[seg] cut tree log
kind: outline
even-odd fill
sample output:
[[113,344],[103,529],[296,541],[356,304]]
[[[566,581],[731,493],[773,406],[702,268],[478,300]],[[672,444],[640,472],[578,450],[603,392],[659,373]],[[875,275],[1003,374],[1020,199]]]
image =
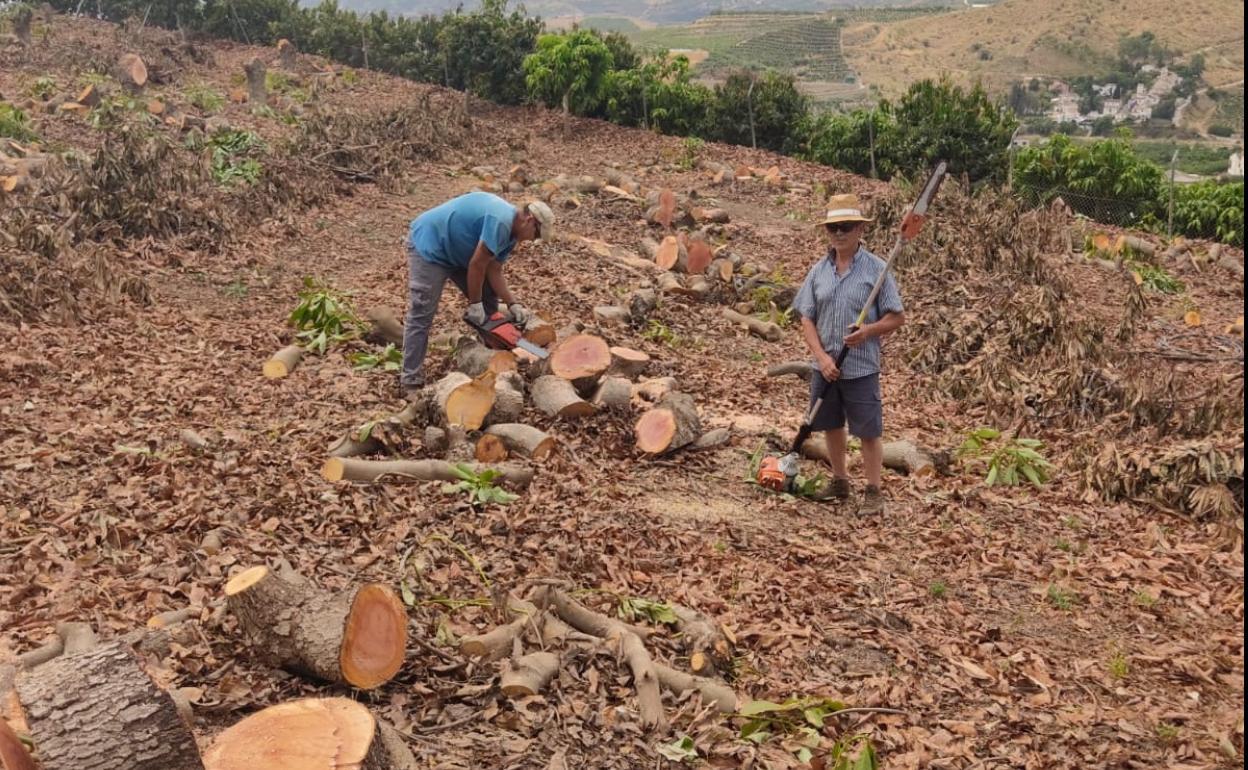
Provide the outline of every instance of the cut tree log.
[[244,570],[225,584],[226,607],[239,619],[240,627],[260,653],[277,666],[330,682],[347,684],[362,689],[373,689],[391,680],[403,663],[407,638],[407,616],[403,603],[388,586],[376,583],[365,584],[334,593],[321,589],[292,572],[278,574],[263,565]]
[[660,684],[666,689],[678,696],[690,691],[695,691],[699,693],[704,704],[713,705],[720,714],[728,714],[737,712],[737,695],[731,688],[711,678],[697,676],[675,670],[667,666],[656,663],[655,668]]
[[305,351],[300,345],[288,345],[277,352],[263,364],[263,376],[269,379],[278,379],[286,377],[297,367]]
[[725,318],[734,323],[745,326],[751,334],[771,342],[779,342],[783,337],[783,331],[777,324],[739,313],[729,308],[723,308],[722,313]]
[[706,223],[727,224],[731,218],[727,210],[720,208],[694,208],[691,213],[695,221],[702,223]]
[[486,427],[485,434],[500,438],[509,451],[511,451],[534,460],[544,460],[554,452],[557,446],[555,439],[547,433],[529,425],[518,423],[499,423]]
[[677,204],[675,194],[669,189],[666,188],[660,191],[657,204],[658,208],[654,218],[655,222],[670,230],[672,226]]
[[[322,475],[328,482],[345,481],[360,483],[372,483],[391,482],[395,483],[435,481],[456,482],[461,480],[455,465],[449,462],[438,460],[370,460],[355,458],[329,458],[322,467]],[[525,489],[531,482],[535,473],[532,469],[513,465],[485,466],[470,466],[471,472],[480,473],[488,469],[498,471],[501,485],[514,489]]]
[[666,236],[659,245],[655,255],[655,262],[660,268],[677,272],[688,272],[688,252],[680,243],[676,236]]
[[599,383],[597,388],[591,398],[591,403],[598,408],[614,411],[624,411],[631,407],[633,385],[629,380],[622,377],[610,376],[605,376]]
[[605,325],[627,325],[631,319],[630,311],[626,308],[618,306],[595,306],[592,311],[595,321],[600,324]]
[[560,663],[558,656],[552,653],[539,651],[527,654],[518,658],[503,670],[500,681],[500,692],[511,698],[529,697],[540,693],[557,673]]
[[733,277],[735,270],[732,260],[720,257],[713,260],[706,270],[706,276],[724,283],[730,283]]
[[673,376],[646,379],[633,386],[632,393],[634,404],[647,406],[657,404],[671,392],[676,389],[677,381]]
[[266,106],[268,101],[266,80],[267,70],[265,63],[260,58],[253,58],[243,65],[246,79],[248,100],[253,106]]
[[790,361],[768,367],[765,374],[769,378],[779,377],[787,375],[793,375],[805,381],[809,382],[813,372],[813,365],[811,361]]
[[95,84],[89,84],[80,91],[74,101],[85,106],[92,108],[96,107],[101,102],[101,93]]
[[660,292],[666,294],[674,294],[689,295],[688,290],[681,281],[679,276],[670,272],[666,272],[657,277],[657,287]]
[[524,408],[524,399],[525,383],[519,373],[514,371],[505,371],[495,375],[494,388],[494,403],[483,424],[488,425],[496,423],[512,423],[518,420]]
[[433,399],[440,417],[445,425],[459,425],[469,430],[478,430],[484,424],[494,405],[495,397],[495,377],[489,370],[477,378],[472,378],[462,372],[452,371],[447,374],[433,386]]
[[204,755],[204,768],[209,770],[416,770],[419,766],[403,739],[395,730],[373,716],[365,706],[347,697],[297,700],[272,706],[250,715],[221,733]]
[[545,320],[535,316],[529,319],[524,329],[522,338],[540,347],[546,348],[554,343],[557,338],[557,331],[555,327]]
[[612,363],[612,358],[608,344],[600,337],[590,334],[575,334],[564,339],[553,349],[547,362],[547,367],[550,374],[571,382],[578,392],[586,392],[594,387],[601,376],[605,373]]
[[622,377],[628,380],[634,380],[643,373],[650,362],[650,356],[644,352],[619,346],[613,346],[608,349],[611,357],[611,363],[606,372],[606,376]]
[[635,426],[635,442],[638,449],[648,454],[664,454],[681,448],[696,441],[701,434],[701,423],[692,397],[678,392],[670,392],[658,405],[641,416]]
[[717,448],[726,444],[731,438],[731,429],[727,427],[721,427],[709,431],[703,434],[693,443],[692,448],[695,450],[703,450]]
[[587,417],[597,412],[594,405],[583,400],[577,393],[572,383],[565,379],[551,375],[542,375],[534,381],[531,388],[532,403],[545,414],[566,419],[579,419]]
[[687,249],[686,271],[694,275],[701,275],[705,273],[713,261],[713,254],[711,248],[705,241],[696,238],[690,240]]
[[580,240],[594,253],[601,257],[608,258],[636,273],[645,274],[652,274],[660,270],[653,262],[653,254],[648,254],[649,259],[644,258],[621,246],[582,236]]
[[115,68],[115,77],[129,93],[135,94],[141,91],[148,81],[148,71],[144,61],[135,53],[126,53],[121,56]]
[[476,443],[474,451],[474,457],[476,461],[485,464],[492,464],[502,462],[508,459],[509,451],[504,441],[498,436],[487,433],[479,437]]
[[515,372],[519,368],[516,356],[511,350],[496,350],[488,348],[469,337],[463,337],[452,354],[452,366],[457,370],[471,377],[475,378],[488,371],[498,375],[508,372]]
[[15,683],[16,700],[26,724],[18,729],[31,735],[43,770],[203,770],[195,738],[170,694],[157,686],[130,645],[118,640],[72,655],[63,655],[17,676]]
[[288,39],[282,38],[277,42],[276,46],[278,53],[280,66],[286,70],[294,70],[297,64],[296,59],[296,48]]
[[713,287],[709,280],[703,275],[699,274],[694,274],[689,277],[687,284],[687,290],[690,295],[700,300],[706,300],[713,293]]
[[437,455],[444,455],[447,451],[449,447],[447,432],[442,428],[431,425],[426,427],[422,437],[422,446],[427,453]]
[[635,325],[642,325],[656,309],[658,301],[658,294],[652,289],[644,288],[633,292],[629,299],[629,313],[631,322]]
[[488,660],[496,660],[511,654],[516,639],[520,637],[527,627],[535,627],[539,620],[540,610],[531,602],[510,596],[507,600],[507,610],[514,618],[504,625],[496,627],[487,633],[462,637],[460,644],[460,652],[466,656]]
[[403,325],[389,308],[383,307],[375,307],[368,311],[366,318],[371,323],[371,327],[365,338],[371,341],[389,343],[402,350],[404,340],[404,329]]
[[[952,458],[948,451],[932,451],[904,440],[890,442],[885,442],[883,446],[883,463],[885,467],[903,474],[924,477],[949,474]],[[830,464],[831,459],[826,442],[822,436],[806,439],[801,448],[801,454],[808,458]]]

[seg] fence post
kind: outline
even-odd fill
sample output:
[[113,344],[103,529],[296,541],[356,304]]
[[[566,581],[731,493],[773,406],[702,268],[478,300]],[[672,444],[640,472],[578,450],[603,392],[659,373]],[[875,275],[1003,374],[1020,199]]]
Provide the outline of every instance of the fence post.
[[878,178],[877,174],[875,152],[874,123],[875,107],[872,105],[868,118],[869,145],[870,163],[870,175],[872,179]]
[[753,72],[751,70],[750,77],[750,84],[747,93],[748,113],[751,138],[751,145],[752,149],[757,149],[752,95],[754,89],[755,81]]
[[1168,211],[1167,228],[1167,236],[1171,239],[1173,236],[1174,202],[1175,198],[1176,172],[1177,161],[1179,154],[1177,146],[1172,155],[1170,167]]

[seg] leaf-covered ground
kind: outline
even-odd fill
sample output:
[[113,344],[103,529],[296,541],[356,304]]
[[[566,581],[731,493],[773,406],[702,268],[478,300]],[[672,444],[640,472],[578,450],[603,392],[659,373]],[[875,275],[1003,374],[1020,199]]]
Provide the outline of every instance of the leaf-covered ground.
[[[707,146],[702,158],[780,170],[792,184],[773,189],[758,180],[717,187],[687,163],[681,141],[579,120],[564,137],[555,115],[473,103],[470,142],[389,185],[356,184],[349,195],[237,235],[220,254],[187,252],[138,243],[122,254],[151,284],[152,303],[100,306],[83,325],[4,322],[0,366],[0,644],[19,652],[41,644],[61,619],[89,620],[106,633],[123,633],[168,608],[204,607],[200,641],[166,660],[165,678],[191,695],[202,742],[253,709],[299,694],[333,692],[266,666],[243,647],[233,618],[217,609],[224,579],[244,566],[283,558],[327,587],[370,578],[408,589],[415,638],[400,677],[376,692],[354,694],[405,732],[428,767],[653,767],[674,763],[657,752],[686,734],[708,766],[797,766],[795,741],[740,741],[741,723],[668,700],[671,725],[658,735],[641,730],[626,669],[607,651],[574,655],[546,695],[513,704],[496,691],[497,665],[469,663],[448,642],[496,623],[491,597],[556,580],[610,614],[622,596],[681,602],[725,623],[739,643],[733,685],[745,700],[827,695],[853,707],[893,708],[902,714],[853,713],[827,719],[823,747],[859,733],[870,735],[884,768],[1227,767],[1243,764],[1243,599],[1242,480],[1237,514],[1199,519],[1139,502],[1104,502],[1081,485],[1092,444],[1116,443],[1131,451],[1181,441],[1125,419],[1133,407],[1079,424],[986,405],[972,394],[1000,391],[1000,382],[973,382],[952,399],[948,372],[915,371],[907,363],[930,342],[921,325],[963,318],[969,275],[902,272],[912,328],[889,344],[884,379],[887,433],[938,448],[957,448],[969,430],[989,424],[1043,440],[1058,472],[1044,489],[985,487],[982,468],[968,461],[946,479],[887,478],[887,515],[864,521],[848,509],[769,496],[744,481],[748,456],[771,431],[788,437],[799,421],[807,388],[795,379],[765,380],[765,366],[803,357],[795,329],[773,345],[724,322],[716,307],[666,300],[655,316],[671,333],[667,342],[646,339],[638,330],[611,330],[611,341],[650,352],[655,374],[672,374],[698,400],[705,424],[736,427],[730,447],[649,461],[635,454],[629,420],[607,416],[552,428],[563,448],[518,502],[477,511],[435,485],[360,487],[330,485],[318,473],[328,445],[346,430],[400,405],[393,374],[353,372],[343,347],[304,362],[285,380],[262,380],[259,366],[292,335],[285,322],[305,275],[350,292],[358,308],[405,308],[403,236],[419,211],[483,183],[472,168],[523,166],[532,180],[619,167],[644,185],[712,198],[733,215],[724,231],[734,250],[796,282],[822,250],[810,223],[820,209],[819,191],[852,190],[884,202],[890,192],[881,184],[739,148]],[[1222,329],[1242,313],[1242,280],[1214,264],[1170,266],[1188,286],[1184,295],[1151,297],[1130,348],[1180,390],[1174,405],[1215,392],[1242,393],[1242,346]],[[523,248],[508,271],[518,296],[559,326],[626,295],[642,278],[572,240]],[[1044,263],[1065,280],[1083,321],[1115,331],[1125,312],[1125,276],[1053,252]],[[633,247],[647,231],[639,205],[587,194],[558,206],[563,231]],[[324,109],[376,110],[414,98],[422,87],[368,75],[328,96]],[[214,62],[175,68],[171,90],[194,80],[227,85],[251,52],[241,46],[205,45]],[[0,93],[14,94],[45,72],[69,82],[77,73],[46,52],[0,72]],[[57,20],[47,46],[117,46],[108,27]],[[1242,478],[1243,403],[1190,435],[1238,438]],[[91,148],[93,129],[61,116],[40,121],[57,141]],[[273,137],[287,129],[230,104],[226,117]],[[463,299],[447,292],[437,328],[456,330]],[[967,244],[927,240],[912,264]],[[201,550],[203,536],[216,528],[224,535],[220,553]],[[187,428],[209,439],[202,451],[178,439]],[[659,642],[655,654],[679,665],[672,646]],[[1181,320],[1193,308],[1203,315],[1200,328]],[[890,236],[878,231],[870,245],[886,251]]]

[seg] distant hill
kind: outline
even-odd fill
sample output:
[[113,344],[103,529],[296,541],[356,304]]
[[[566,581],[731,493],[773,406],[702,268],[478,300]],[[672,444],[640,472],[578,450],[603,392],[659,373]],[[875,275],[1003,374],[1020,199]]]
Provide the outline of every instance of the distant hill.
[[1207,58],[1206,81],[1217,87],[1244,81],[1244,3],[1240,0],[1006,0],[991,7],[966,9],[919,19],[849,24],[842,35],[842,51],[851,68],[859,74],[863,82],[880,88],[886,94],[896,94],[916,79],[947,73],[963,83],[979,79],[998,92],[1025,75],[1052,75],[1062,77],[1103,72],[1112,66],[1120,37],[1151,31],[1166,48],[1185,56],[1200,52]]
[[[676,24],[687,23],[718,12],[821,12],[850,8],[870,8],[940,6],[947,7],[961,4],[960,0],[693,0],[689,3],[678,0],[529,0],[523,3],[529,13],[552,21],[557,25],[596,17],[609,26],[611,20],[631,22],[641,29],[659,24]],[[479,5],[479,0],[350,0],[345,0],[339,5],[354,10],[385,10],[394,14],[415,15],[450,10],[460,5],[469,10]],[[302,0],[306,3],[317,0]]]

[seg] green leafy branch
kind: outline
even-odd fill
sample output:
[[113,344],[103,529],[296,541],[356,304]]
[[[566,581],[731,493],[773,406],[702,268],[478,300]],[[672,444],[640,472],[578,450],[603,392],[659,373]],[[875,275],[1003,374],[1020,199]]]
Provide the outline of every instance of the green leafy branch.
[[498,470],[486,469],[478,473],[473,471],[470,466],[461,463],[453,466],[454,473],[461,481],[444,484],[442,489],[444,493],[467,493],[469,505],[477,507],[493,504],[508,505],[519,497],[496,486],[493,482],[502,475]]
[[1044,448],[1044,443],[1036,439],[1012,437],[1007,439],[996,428],[984,427],[970,432],[959,450],[959,455],[982,459],[986,456],[987,472],[984,482],[989,486],[1017,486],[1025,481],[1040,489],[1050,478],[1055,467],[1039,452]]
[[675,625],[679,620],[670,604],[636,597],[620,597],[617,613],[621,619],[631,622],[643,619],[657,625]]
[[357,337],[362,331],[364,324],[353,308],[346,294],[310,277],[305,277],[303,290],[299,292],[299,301],[288,320],[297,331],[297,335],[307,350],[323,355],[330,345]]
[[355,370],[360,371],[369,371],[380,368],[383,372],[396,372],[401,368],[402,358],[402,351],[393,344],[388,344],[378,353],[359,351],[351,353],[348,357]]
[[[744,719],[740,732],[740,738],[760,745],[775,737],[782,738],[801,762],[810,762],[823,740],[822,732],[827,718],[847,709],[847,705],[834,699],[819,697],[789,698],[779,703],[763,700],[751,701],[742,706],[736,717]],[[878,764],[873,747],[867,735],[852,735],[840,739],[831,747],[825,767],[831,770],[877,770]]]

